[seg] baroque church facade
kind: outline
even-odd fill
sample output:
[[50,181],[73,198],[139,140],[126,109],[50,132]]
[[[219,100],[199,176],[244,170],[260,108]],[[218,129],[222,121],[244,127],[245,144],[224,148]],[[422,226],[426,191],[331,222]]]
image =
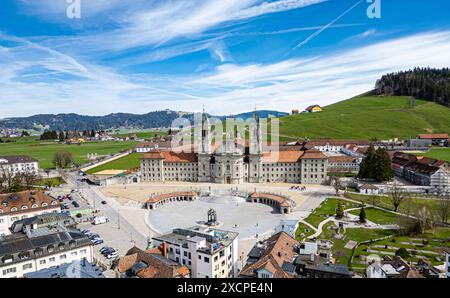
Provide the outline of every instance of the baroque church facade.
[[260,121],[255,116],[255,125],[250,126],[250,142],[240,141],[239,136],[233,132],[233,136],[228,135],[225,142],[218,145],[212,143],[208,119],[203,114],[200,140],[196,152],[188,153],[169,150],[154,150],[145,154],[141,161],[141,182],[181,181],[200,182],[208,182],[224,184],[259,183],[286,183],[323,184],[327,179],[328,157],[316,149],[307,149],[283,145],[277,147],[276,152],[272,149],[264,150]]

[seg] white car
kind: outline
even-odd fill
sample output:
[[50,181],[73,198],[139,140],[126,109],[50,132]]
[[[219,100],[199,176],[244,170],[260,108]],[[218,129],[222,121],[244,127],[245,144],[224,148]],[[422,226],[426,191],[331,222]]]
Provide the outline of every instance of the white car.
[[103,224],[108,222],[110,221],[108,217],[104,216],[98,216],[100,217],[95,217],[92,223],[95,225]]
[[118,255],[117,251],[115,251],[111,253],[106,256],[107,259],[114,259],[118,257]]

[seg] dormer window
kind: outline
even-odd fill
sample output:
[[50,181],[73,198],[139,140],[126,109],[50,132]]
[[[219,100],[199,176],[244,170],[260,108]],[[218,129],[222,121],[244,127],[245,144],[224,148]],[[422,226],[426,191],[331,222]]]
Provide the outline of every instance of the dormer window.
[[56,205],[57,204],[57,200],[56,202],[55,200],[51,202],[51,205]]
[[21,207],[21,210],[25,210],[28,209],[28,206],[24,205]]
[[12,207],[11,210],[11,212],[16,212],[17,210],[17,208],[16,207]]
[[37,204],[33,204],[31,207],[34,209],[38,207],[38,205]]
[[46,203],[42,203],[42,207],[45,207],[49,205]]

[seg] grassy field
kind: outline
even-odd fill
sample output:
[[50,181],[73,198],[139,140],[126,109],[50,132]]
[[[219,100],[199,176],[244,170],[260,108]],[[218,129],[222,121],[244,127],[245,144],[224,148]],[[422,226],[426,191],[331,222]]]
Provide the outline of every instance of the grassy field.
[[449,162],[450,162],[450,148],[434,148],[425,154],[419,154],[417,155],[422,155],[427,157],[441,160],[445,160]]
[[371,140],[375,139],[406,138],[413,137],[420,133],[443,133],[450,132],[450,109],[434,103],[421,100],[416,100],[416,106],[409,110],[408,97],[390,97],[360,96],[325,107],[323,112],[310,114],[291,115],[280,119],[280,140],[291,140],[287,136],[315,139],[322,138],[349,139],[354,138]]
[[87,171],[87,174],[94,174],[101,171],[108,170],[129,170],[137,168],[139,168],[140,164],[140,158],[142,158],[144,154],[134,153],[133,153],[126,156],[112,161],[94,168]]
[[138,143],[134,142],[91,142],[80,145],[75,145],[59,144],[54,142],[44,141],[20,141],[13,143],[0,143],[0,156],[21,155],[28,155],[36,159],[40,162],[40,168],[44,169],[51,168],[55,168],[52,162],[54,153],[60,150],[65,150],[71,152],[74,158],[75,163],[80,164],[88,163],[87,154],[98,154],[98,156],[104,156],[109,155],[132,148]]
[[[432,199],[409,198],[405,198],[399,207],[399,212],[406,214],[414,212],[418,207],[422,206],[426,206],[432,211],[436,210],[440,208],[438,200]],[[394,209],[391,198],[387,196],[372,196],[357,194],[350,193],[346,193],[345,196],[350,199],[359,201],[363,202],[367,204],[373,204],[373,198],[375,198],[375,205],[386,209],[394,211]]]
[[346,229],[344,233],[344,237],[340,238],[335,237],[337,233],[335,228],[336,228],[334,223],[329,223],[324,226],[323,232],[318,238],[332,240],[334,244],[333,247],[333,254],[337,262],[341,264],[348,265],[350,260],[353,253],[352,249],[345,248],[345,245],[351,240],[359,242],[375,239],[391,235],[396,233],[396,230],[376,229],[372,229],[356,228]]
[[[366,218],[368,220],[377,224],[397,224],[398,222],[398,215],[378,209],[374,208],[365,208]],[[359,216],[360,210],[354,210],[349,212],[349,213],[354,215]]]
[[309,215],[305,220],[307,222],[315,227],[318,227],[319,223],[331,216],[335,216],[335,210],[339,203],[340,202],[344,205],[344,209],[355,208],[353,207],[358,207],[358,204],[353,204],[350,202],[343,200],[333,198],[329,198],[323,202],[322,203],[318,208],[314,210],[314,212]]
[[443,258],[443,250],[450,248],[450,228],[436,228],[435,231],[427,231],[424,235],[401,236],[396,236],[393,238],[362,245],[359,246],[355,251],[352,266],[354,269],[359,268],[364,268],[366,264],[363,256],[376,254],[381,257],[387,255],[392,257],[399,248],[404,248],[408,250],[410,256],[406,258],[407,261],[416,263],[421,259],[427,260],[434,265],[441,265]]

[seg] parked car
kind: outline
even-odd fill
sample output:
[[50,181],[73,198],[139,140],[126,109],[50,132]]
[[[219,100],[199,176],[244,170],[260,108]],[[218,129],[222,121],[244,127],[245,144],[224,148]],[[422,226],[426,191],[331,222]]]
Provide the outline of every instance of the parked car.
[[80,231],[85,235],[89,236],[92,235],[92,231],[87,229]]
[[104,241],[101,239],[94,239],[96,240],[91,240],[91,242],[95,245],[99,245],[103,243]]
[[109,259],[114,259],[118,257],[118,253],[117,252],[113,252],[110,254],[106,255],[106,258]]
[[81,207],[80,206],[78,202],[76,201],[72,201],[72,205],[77,208]]
[[99,251],[101,252],[99,253],[104,253],[110,251],[116,251],[111,247],[106,246],[102,247]]
[[106,205],[107,203],[107,202],[103,200],[102,202],[101,200],[101,204]]

